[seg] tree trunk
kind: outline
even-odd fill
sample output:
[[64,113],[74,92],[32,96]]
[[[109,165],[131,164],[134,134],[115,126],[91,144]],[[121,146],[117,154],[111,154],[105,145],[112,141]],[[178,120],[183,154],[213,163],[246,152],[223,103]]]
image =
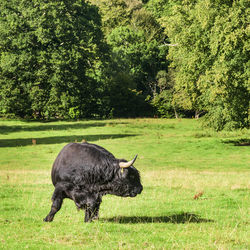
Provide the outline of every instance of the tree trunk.
[[195,119],[199,119],[200,112],[197,110],[195,112]]
[[198,119],[199,119],[200,115],[204,113],[205,113],[205,111],[201,111],[197,110],[195,112],[195,118]]
[[180,118],[179,117],[177,112],[174,106],[174,111],[176,119]]

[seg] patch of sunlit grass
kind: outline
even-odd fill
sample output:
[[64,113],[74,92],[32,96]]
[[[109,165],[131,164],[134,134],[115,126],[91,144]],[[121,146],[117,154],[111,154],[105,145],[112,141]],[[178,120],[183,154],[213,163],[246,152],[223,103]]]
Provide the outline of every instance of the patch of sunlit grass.
[[[54,122],[48,123],[17,121],[0,121],[0,241],[2,249],[135,249],[247,249],[249,245],[249,188],[249,149],[246,138],[249,138],[249,130],[217,133],[201,129],[197,120],[132,119],[131,119],[102,121]],[[136,154],[140,155],[134,166],[140,170],[144,188],[143,192],[135,198],[124,198],[108,195],[103,198],[100,211],[100,220],[89,224],[83,223],[84,216],[83,211],[78,211],[71,200],[66,200],[52,223],[46,223],[42,221],[50,209],[53,186],[50,179],[51,166],[58,153],[65,144],[76,141],[80,142],[83,139],[98,144],[108,149],[117,157],[129,159]],[[36,144],[32,144],[32,139],[36,139]]]

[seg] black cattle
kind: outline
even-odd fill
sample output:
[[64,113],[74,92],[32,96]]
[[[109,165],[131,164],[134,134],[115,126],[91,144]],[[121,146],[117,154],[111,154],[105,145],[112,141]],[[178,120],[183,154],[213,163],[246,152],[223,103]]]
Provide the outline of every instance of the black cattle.
[[64,198],[72,199],[75,203],[78,209],[85,209],[85,223],[98,218],[99,208],[102,201],[102,195],[111,194],[124,197],[134,197],[142,192],[143,187],[141,185],[139,172],[132,166],[136,159],[136,157],[131,161],[128,162],[122,159],[117,159],[109,152],[103,148],[97,145],[88,143],[70,143],[63,148],[57,157],[53,165],[51,175],[52,181],[55,188],[52,198],[52,205],[51,210],[44,220],[44,221],[49,222],[53,220],[54,216],[60,209]]

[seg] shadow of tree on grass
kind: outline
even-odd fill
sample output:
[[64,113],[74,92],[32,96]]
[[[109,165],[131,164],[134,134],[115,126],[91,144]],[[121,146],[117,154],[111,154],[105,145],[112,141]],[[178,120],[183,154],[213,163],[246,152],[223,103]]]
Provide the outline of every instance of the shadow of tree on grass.
[[145,223],[171,223],[175,224],[194,223],[201,223],[214,222],[213,220],[202,218],[198,215],[191,213],[178,213],[180,214],[175,214],[167,216],[162,216],[152,217],[146,216],[132,217],[122,216],[103,219],[102,220],[109,222],[119,223],[121,224],[125,224],[132,223],[130,224]]
[[233,144],[235,146],[250,146],[250,139],[246,138],[242,138],[242,139],[226,140],[223,141],[223,143],[229,144]]
[[115,122],[117,123],[111,122],[89,122],[83,123],[85,122],[77,123],[70,123],[56,124],[44,123],[44,122],[37,125],[36,124],[32,124],[32,122],[28,122],[28,125],[24,124],[25,125],[16,125],[12,126],[0,125],[0,134],[7,134],[15,132],[26,131],[30,132],[45,131],[51,130],[56,131],[66,130],[75,129],[86,129],[90,127],[103,127],[107,125],[112,126],[114,126],[120,124],[128,124],[125,122]]
[[136,134],[105,134],[101,135],[80,135],[60,136],[56,136],[37,138],[27,138],[7,139],[0,139],[0,147],[10,147],[27,146],[31,146],[32,144],[32,139],[36,139],[36,145],[47,144],[56,144],[65,143],[76,142],[81,142],[82,140],[91,141],[91,142],[100,140],[109,139],[114,139],[127,137],[136,136]]

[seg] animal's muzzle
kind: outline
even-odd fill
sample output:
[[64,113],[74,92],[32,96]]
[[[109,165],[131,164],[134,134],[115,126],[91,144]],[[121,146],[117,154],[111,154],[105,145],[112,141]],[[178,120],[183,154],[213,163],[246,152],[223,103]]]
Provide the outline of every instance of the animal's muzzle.
[[143,188],[142,186],[138,186],[140,187],[136,187],[130,194],[130,197],[134,197],[142,192]]
[[141,186],[137,188],[137,193],[140,194],[142,192],[143,188],[142,186]]

